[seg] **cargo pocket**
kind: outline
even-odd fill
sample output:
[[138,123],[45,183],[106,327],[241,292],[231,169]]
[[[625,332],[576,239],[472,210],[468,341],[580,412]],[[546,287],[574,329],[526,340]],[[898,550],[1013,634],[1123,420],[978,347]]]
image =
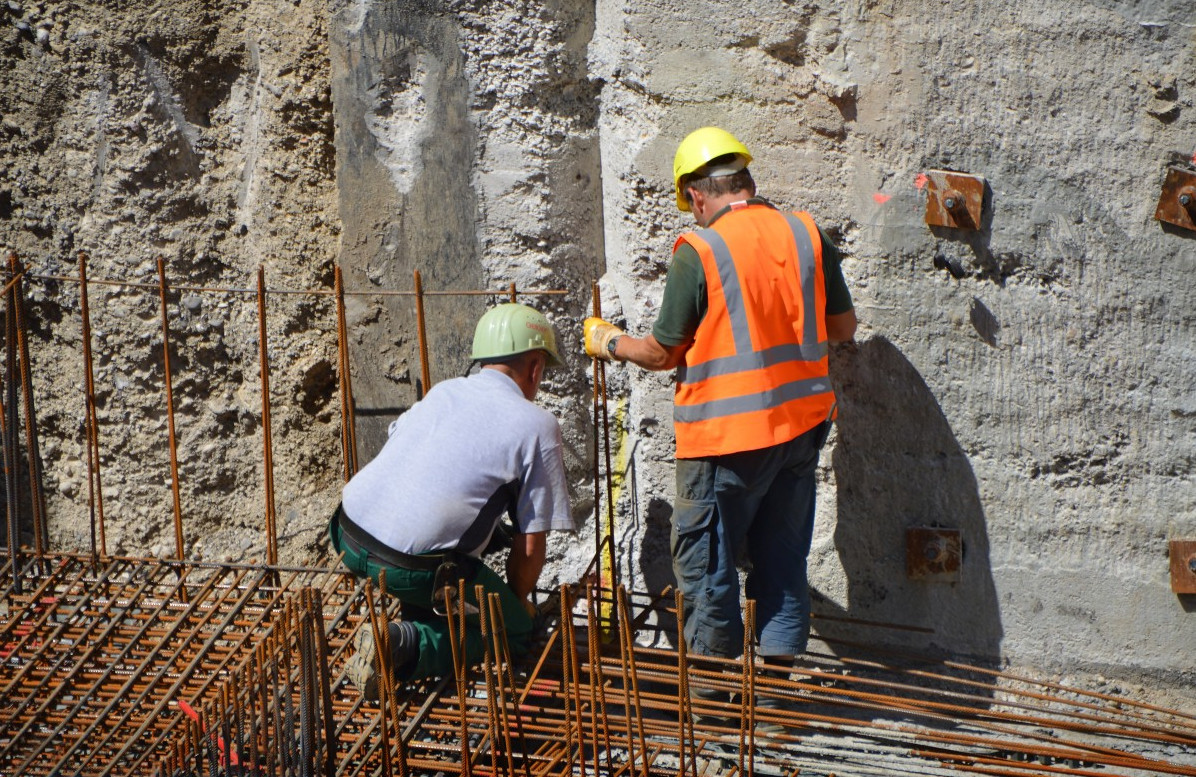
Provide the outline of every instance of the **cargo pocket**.
[[714,502],[697,502],[685,499],[678,499],[674,510],[671,541],[674,571],[683,591],[695,592],[704,588],[709,574],[713,571],[712,566],[717,560],[714,545],[716,538],[714,530],[715,506]]

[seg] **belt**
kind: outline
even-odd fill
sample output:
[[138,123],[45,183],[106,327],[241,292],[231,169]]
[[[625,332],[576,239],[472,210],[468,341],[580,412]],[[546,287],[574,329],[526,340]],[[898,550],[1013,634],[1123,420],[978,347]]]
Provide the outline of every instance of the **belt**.
[[352,545],[354,550],[366,553],[373,560],[385,565],[415,571],[424,571],[435,572],[448,558],[448,554],[442,553],[422,555],[412,555],[394,549],[382,543],[352,521],[345,513],[342,507],[337,508],[337,519],[341,529],[342,541]]

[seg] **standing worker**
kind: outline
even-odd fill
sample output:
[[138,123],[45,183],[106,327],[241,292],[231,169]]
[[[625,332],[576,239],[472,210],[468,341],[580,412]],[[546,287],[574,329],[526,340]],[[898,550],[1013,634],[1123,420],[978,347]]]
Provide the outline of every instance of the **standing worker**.
[[[388,624],[391,670],[399,681],[451,674],[453,665],[443,586],[456,590],[460,578],[466,579],[465,661],[475,663],[483,657],[485,647],[478,622],[475,584],[499,596],[509,649],[514,657],[528,651],[535,611],[531,598],[545,561],[548,530],[575,531],[566,487],[560,426],[553,415],[533,403],[546,367],[562,366],[553,329],[543,314],[526,305],[510,303],[497,306],[482,316],[476,327],[471,358],[483,366],[474,374],[441,382],[389,426],[389,438],[380,453],[345,485],[342,502],[330,525],[330,541],[346,567],[358,575],[376,580],[384,569],[387,590],[402,602],[404,619]],[[367,623],[357,631],[356,651],[347,664],[347,675],[368,699],[379,698],[373,632]],[[500,531],[504,512],[512,516],[513,528],[505,581],[480,559]]]
[[680,144],[673,159],[676,200],[679,210],[692,212],[700,229],[682,235],[675,244],[660,310],[651,334],[639,339],[596,317],[584,324],[585,353],[602,359],[631,362],[649,371],[677,368],[674,410],[676,445],[676,503],[672,518],[671,544],[674,570],[685,604],[684,636],[691,653],[734,659],[742,653],[743,633],[736,559],[745,545],[751,564],[744,591],[756,601],[758,652],[767,663],[789,668],[808,643],[810,602],[806,568],[815,511],[815,468],[835,412],[835,398],[828,376],[828,341],[851,341],[857,326],[853,305],[841,271],[839,252],[807,213],[783,213],[756,194],[756,185],[747,167],[753,158],[741,141],[722,129],[707,126],[690,134]]

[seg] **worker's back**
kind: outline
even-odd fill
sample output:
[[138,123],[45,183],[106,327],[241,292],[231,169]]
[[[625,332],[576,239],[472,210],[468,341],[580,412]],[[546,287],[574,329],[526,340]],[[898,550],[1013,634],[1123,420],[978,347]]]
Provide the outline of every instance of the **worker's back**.
[[[443,381],[391,425],[390,436],[382,451],[345,486],[342,507],[351,520],[382,543],[411,555],[453,548],[475,555],[487,544],[493,524],[479,530],[473,526],[484,506],[513,483],[518,492],[517,528],[525,533],[554,529],[573,530],[565,483],[560,480],[561,467],[544,467],[545,461],[560,457],[561,433],[554,416],[526,399],[514,381],[497,370],[483,369],[471,376]],[[470,538],[469,546],[457,548],[463,536]]]

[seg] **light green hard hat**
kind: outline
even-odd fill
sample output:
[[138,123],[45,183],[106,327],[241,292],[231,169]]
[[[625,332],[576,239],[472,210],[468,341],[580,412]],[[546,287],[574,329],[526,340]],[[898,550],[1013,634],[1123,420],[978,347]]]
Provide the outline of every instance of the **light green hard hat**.
[[554,329],[543,314],[527,305],[515,303],[505,303],[492,308],[483,315],[476,326],[472,349],[471,359],[484,362],[499,360],[532,350],[543,349],[549,354],[549,366],[565,366],[556,348],[556,339]]

